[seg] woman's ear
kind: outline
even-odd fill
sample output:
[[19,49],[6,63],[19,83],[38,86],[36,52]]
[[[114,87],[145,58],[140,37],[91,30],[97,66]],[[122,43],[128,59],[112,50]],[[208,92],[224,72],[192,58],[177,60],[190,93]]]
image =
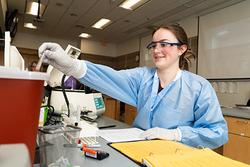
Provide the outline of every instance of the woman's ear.
[[187,52],[187,48],[188,49],[186,44],[184,44],[180,46],[179,49],[179,55],[182,55],[186,50]]

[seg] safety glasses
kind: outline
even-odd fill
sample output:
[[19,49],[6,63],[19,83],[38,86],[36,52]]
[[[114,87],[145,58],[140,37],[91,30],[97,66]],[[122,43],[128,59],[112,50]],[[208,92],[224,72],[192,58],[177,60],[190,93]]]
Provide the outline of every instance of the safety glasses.
[[180,46],[183,44],[179,43],[175,43],[160,41],[156,42],[152,42],[147,45],[147,49],[152,50],[150,49],[155,49],[157,45],[157,43],[159,43],[161,48],[173,46]]

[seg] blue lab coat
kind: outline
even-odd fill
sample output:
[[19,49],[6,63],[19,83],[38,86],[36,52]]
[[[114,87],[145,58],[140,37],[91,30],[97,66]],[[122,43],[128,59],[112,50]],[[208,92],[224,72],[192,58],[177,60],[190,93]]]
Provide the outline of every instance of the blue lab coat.
[[156,68],[141,67],[132,69],[117,71],[109,67],[92,63],[87,61],[82,61],[86,63],[87,69],[86,74],[79,80],[84,84],[103,93],[133,106],[137,107],[137,115],[133,124],[134,126],[145,130],[150,128],[157,127],[171,129],[179,128],[181,132],[182,136],[181,142],[194,147],[203,147],[216,148],[227,142],[228,138],[228,132],[227,125],[223,117],[221,109],[215,92],[210,83],[206,79],[187,71],[179,71],[175,79],[165,87],[158,94],[159,83],[159,79],[156,72]]

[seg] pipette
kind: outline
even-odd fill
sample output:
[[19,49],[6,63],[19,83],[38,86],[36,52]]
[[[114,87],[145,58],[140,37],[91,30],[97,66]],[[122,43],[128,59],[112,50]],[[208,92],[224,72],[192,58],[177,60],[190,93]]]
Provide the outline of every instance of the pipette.
[[40,71],[40,69],[42,65],[42,60],[43,62],[44,55],[42,55],[39,60],[35,68],[35,71]]

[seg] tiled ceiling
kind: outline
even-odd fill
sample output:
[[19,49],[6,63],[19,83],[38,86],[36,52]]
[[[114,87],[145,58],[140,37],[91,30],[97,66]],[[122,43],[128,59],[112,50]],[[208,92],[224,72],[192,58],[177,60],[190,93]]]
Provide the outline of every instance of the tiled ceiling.
[[[201,15],[226,7],[242,1],[243,0],[150,0],[145,4],[134,11],[127,10],[117,6],[124,0],[46,0],[49,3],[40,23],[33,20],[35,16],[25,14],[25,5],[28,0],[7,0],[8,9],[18,9],[19,17],[19,21],[18,32],[27,32],[27,33],[43,35],[72,40],[79,40],[78,35],[83,32],[88,33],[92,35],[91,39],[96,40],[110,42],[116,42],[126,40],[137,36],[141,36],[150,33],[153,27],[163,24],[177,22],[182,19],[192,15],[197,16]],[[102,17],[110,19],[113,23],[104,29],[102,30],[92,28],[91,25]],[[23,23],[28,21],[33,23],[38,26],[37,30],[28,29],[23,27]],[[45,0],[41,0],[42,4]]]

